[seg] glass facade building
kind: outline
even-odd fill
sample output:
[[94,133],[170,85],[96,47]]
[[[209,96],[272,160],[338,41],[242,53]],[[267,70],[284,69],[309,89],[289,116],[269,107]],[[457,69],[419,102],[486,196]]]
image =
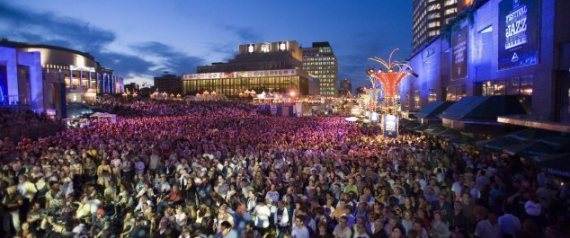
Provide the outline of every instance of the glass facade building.
[[570,8],[570,1],[562,0],[481,0],[479,1],[464,1],[471,4],[472,15],[460,15],[453,21],[449,37],[438,36],[414,53],[408,60],[418,77],[403,80],[400,87],[400,94],[402,99],[403,111],[413,112],[435,101],[458,101],[467,96],[516,96],[529,107],[531,115],[548,120],[569,123],[570,119],[570,30],[564,10]]
[[213,63],[212,65],[200,66],[197,69],[197,73],[182,74],[182,86],[184,94],[192,95],[206,91],[220,93],[227,96],[237,96],[241,93],[247,90],[254,90],[257,92],[285,92],[294,91],[300,95],[308,95],[315,80],[312,80],[307,72],[302,69],[303,52],[296,41],[282,41],[278,42],[248,44],[240,45],[238,54],[232,59],[225,63]]
[[328,42],[314,42],[311,48],[303,48],[303,69],[308,72],[311,76],[319,79],[320,83],[320,95],[327,96],[336,96],[338,93],[338,63],[336,57],[332,48]]
[[309,95],[309,77],[303,70],[287,69],[285,70],[249,71],[241,71],[229,73],[207,73],[185,74],[182,76],[184,93],[190,95],[206,91],[220,93],[229,96],[237,96],[241,93],[247,90],[254,90],[259,93],[263,91],[270,92],[285,92],[294,91],[302,95]]
[[419,49],[424,45],[442,33],[442,27],[450,23],[458,13],[458,5],[463,7],[474,1],[472,0],[413,0],[413,19],[412,23],[413,37],[413,50],[415,51]]

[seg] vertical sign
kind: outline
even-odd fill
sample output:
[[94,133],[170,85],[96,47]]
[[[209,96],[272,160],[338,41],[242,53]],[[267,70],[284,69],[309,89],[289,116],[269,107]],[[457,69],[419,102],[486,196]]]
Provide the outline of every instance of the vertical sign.
[[398,117],[394,115],[384,115],[383,123],[384,135],[385,137],[396,138],[398,135]]
[[8,97],[7,86],[8,84],[6,74],[6,67],[0,65],[0,105],[4,103],[8,104]]
[[454,34],[453,33],[452,42],[453,52],[452,61],[452,65],[451,70],[452,80],[456,80],[464,78],[467,76],[467,60],[468,32],[467,27],[464,27]]
[[498,70],[537,64],[539,59],[539,9],[538,0],[503,0],[499,5],[499,41],[498,64]]

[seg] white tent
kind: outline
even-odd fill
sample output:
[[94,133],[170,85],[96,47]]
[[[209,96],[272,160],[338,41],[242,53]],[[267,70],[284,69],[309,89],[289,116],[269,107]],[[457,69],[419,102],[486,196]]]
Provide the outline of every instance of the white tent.
[[93,114],[89,117],[98,120],[106,120],[112,123],[115,123],[116,121],[116,116],[115,114],[105,113],[97,112]]

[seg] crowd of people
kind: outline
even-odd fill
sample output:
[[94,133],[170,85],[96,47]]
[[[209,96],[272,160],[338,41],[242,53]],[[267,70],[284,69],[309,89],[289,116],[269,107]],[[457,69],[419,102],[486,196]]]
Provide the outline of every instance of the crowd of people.
[[253,106],[236,102],[209,102],[188,104],[171,102],[141,102],[127,104],[111,103],[116,113],[124,117],[116,123],[94,123],[87,127],[65,131],[56,135],[36,140],[23,140],[18,143],[0,141],[5,161],[0,169],[0,191],[1,237],[228,237],[293,237],[297,238],[326,237],[352,238],[397,237],[425,238],[430,237],[567,237],[570,233],[568,218],[569,187],[562,178],[545,173],[522,160],[489,153],[469,147],[453,145],[439,139],[403,131],[397,139],[382,138],[374,128],[360,126],[337,117],[314,117],[294,118],[257,115]]
[[63,130],[65,128],[64,124],[51,119],[45,114],[38,114],[26,108],[15,106],[10,107],[0,107],[0,138],[4,138],[8,137],[11,141],[18,141],[24,138],[28,138],[35,139],[47,136]]

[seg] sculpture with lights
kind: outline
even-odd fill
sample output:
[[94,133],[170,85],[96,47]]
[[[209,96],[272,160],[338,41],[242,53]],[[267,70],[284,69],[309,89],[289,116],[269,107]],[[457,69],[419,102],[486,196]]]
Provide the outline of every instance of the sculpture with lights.
[[[414,73],[411,66],[406,62],[401,62],[396,60],[392,60],[393,55],[398,49],[396,48],[390,53],[388,61],[378,57],[372,57],[370,60],[380,63],[384,70],[376,70],[373,68],[368,69],[367,73],[371,79],[375,79],[381,83],[382,87],[381,87],[383,98],[380,109],[380,113],[382,114],[384,135],[391,137],[397,137],[398,118],[396,109],[397,103],[397,93],[400,82],[406,77],[411,75],[417,78],[417,74]],[[372,80],[373,88],[375,88],[374,80]]]

